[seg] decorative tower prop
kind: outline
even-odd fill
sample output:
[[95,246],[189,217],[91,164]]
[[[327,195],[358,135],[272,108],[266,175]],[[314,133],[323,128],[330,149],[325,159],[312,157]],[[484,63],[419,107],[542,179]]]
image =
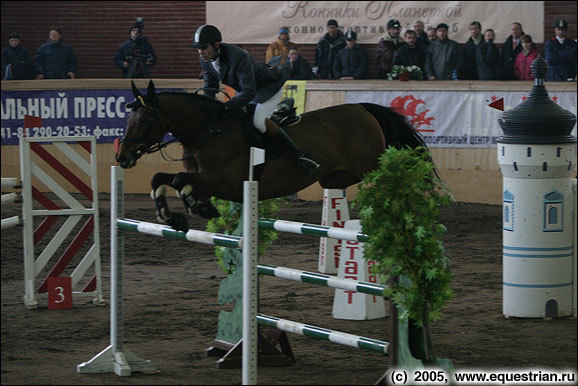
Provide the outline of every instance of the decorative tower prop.
[[540,55],[531,65],[531,70],[535,77],[535,82],[528,99],[513,109],[504,112],[499,121],[504,133],[498,140],[498,160],[503,177],[503,312],[506,317],[552,317],[572,315],[573,305],[573,245],[574,226],[573,221],[574,198],[572,176],[575,167],[576,151],[576,138],[570,135],[577,117],[551,100],[544,85],[544,78],[549,65]]

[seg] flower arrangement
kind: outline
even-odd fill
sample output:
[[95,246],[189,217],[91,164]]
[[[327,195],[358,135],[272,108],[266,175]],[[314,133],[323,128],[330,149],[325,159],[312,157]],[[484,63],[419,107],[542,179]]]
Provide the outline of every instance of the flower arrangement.
[[387,80],[401,79],[405,76],[409,75],[409,79],[419,80],[423,80],[423,73],[420,67],[414,65],[410,66],[394,65],[391,71],[387,76]]

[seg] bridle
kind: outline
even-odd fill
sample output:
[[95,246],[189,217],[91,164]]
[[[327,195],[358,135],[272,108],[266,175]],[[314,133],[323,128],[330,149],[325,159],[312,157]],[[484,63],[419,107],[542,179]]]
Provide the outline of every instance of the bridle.
[[[162,156],[166,159],[164,154],[161,150],[168,146],[171,143],[178,141],[179,137],[173,136],[174,138],[168,141],[161,141],[147,144],[146,138],[135,139],[124,136],[120,141],[121,144],[128,143],[136,144],[137,145],[134,151],[135,159],[138,159],[145,154],[149,154],[161,151]],[[138,108],[144,108],[157,114],[161,121],[162,129],[165,133],[169,133],[164,115],[160,108],[147,105],[142,96],[139,95],[133,102],[127,104],[126,107],[135,110]]]
[[[190,156],[178,159],[175,159],[166,155],[162,150],[172,143],[181,140],[182,137],[178,137],[172,133],[173,139],[166,141],[161,141],[149,144],[145,143],[147,142],[145,138],[137,139],[130,138],[125,136],[120,140],[120,144],[129,143],[137,144],[133,152],[136,161],[145,154],[151,154],[160,151],[162,156],[165,161],[173,161],[194,160],[195,158],[196,151]],[[144,108],[157,114],[161,122],[163,132],[167,133],[171,132],[167,127],[165,115],[158,106],[151,106],[146,103],[140,94],[133,102],[126,104],[125,108],[129,108],[134,111],[138,108]],[[199,91],[213,91],[223,93],[228,99],[232,99],[227,93],[219,89],[204,87],[196,89],[193,93],[197,95]],[[210,134],[203,144],[204,145],[221,132],[220,130],[210,130]]]

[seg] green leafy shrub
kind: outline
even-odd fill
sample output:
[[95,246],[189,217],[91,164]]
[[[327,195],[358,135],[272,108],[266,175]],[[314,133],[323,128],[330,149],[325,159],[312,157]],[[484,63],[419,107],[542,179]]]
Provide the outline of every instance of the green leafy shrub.
[[[405,310],[399,317],[414,319],[423,330],[429,359],[434,358],[429,335],[429,324],[441,316],[440,310],[452,294],[450,286],[451,277],[450,263],[445,255],[441,237],[446,229],[439,221],[440,208],[449,205],[454,198],[438,177],[428,151],[422,148],[414,149],[400,149],[390,148],[381,155],[379,167],[366,175],[360,186],[355,202],[358,207],[364,234],[368,234],[369,240],[365,245],[365,254],[376,261],[375,272],[379,277],[380,282],[390,285],[386,295]],[[400,276],[410,280],[397,281]]]
[[[238,227],[242,212],[242,204],[223,200],[213,197],[212,202],[222,216],[208,220],[206,230],[209,232],[229,234],[234,234]],[[288,202],[283,198],[273,198],[275,199],[264,200],[259,202],[259,217],[274,218],[277,214],[283,205],[288,205]],[[266,229],[259,229],[259,255],[262,255],[267,248],[278,238],[278,232]],[[223,257],[228,248],[216,246],[215,253],[217,257],[217,264],[228,274],[232,274],[236,268],[225,263]]]

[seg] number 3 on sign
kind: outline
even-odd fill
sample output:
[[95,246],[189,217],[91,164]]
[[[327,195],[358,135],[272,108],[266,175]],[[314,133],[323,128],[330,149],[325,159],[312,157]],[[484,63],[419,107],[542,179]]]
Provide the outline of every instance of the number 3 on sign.
[[72,298],[71,277],[49,277],[48,280],[48,309],[68,309],[72,308]]

